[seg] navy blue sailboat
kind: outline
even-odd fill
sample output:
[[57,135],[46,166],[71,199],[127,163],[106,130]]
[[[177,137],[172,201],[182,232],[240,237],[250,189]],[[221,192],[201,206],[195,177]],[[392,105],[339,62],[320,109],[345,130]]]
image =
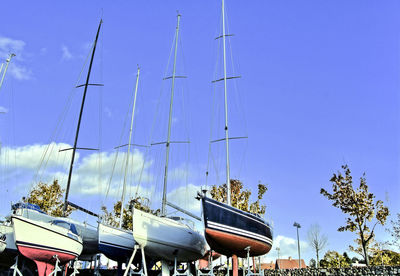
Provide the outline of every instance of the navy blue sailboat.
[[236,77],[227,77],[226,70],[226,54],[225,39],[227,35],[225,32],[225,23],[224,0],[222,0],[222,34],[219,38],[223,39],[224,77],[216,81],[224,81],[225,107],[225,138],[220,140],[225,140],[226,150],[226,172],[227,194],[227,203],[222,203],[207,197],[203,194],[198,195],[202,203],[205,227],[205,237],[212,250],[227,256],[233,256],[246,257],[249,250],[250,256],[259,256],[268,253],[272,246],[272,231],[271,226],[267,223],[257,214],[249,213],[238,209],[231,206],[231,202],[229,158],[228,112],[227,99],[227,80]]

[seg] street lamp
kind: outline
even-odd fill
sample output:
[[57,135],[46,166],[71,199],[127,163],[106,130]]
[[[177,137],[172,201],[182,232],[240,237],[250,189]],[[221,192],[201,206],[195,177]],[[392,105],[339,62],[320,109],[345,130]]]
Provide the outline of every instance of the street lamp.
[[294,222],[293,226],[297,228],[297,234],[298,247],[299,265],[299,270],[301,267],[301,263],[300,250],[299,235],[299,231],[298,229],[302,227],[301,226],[299,223],[295,222]]
[[279,270],[280,268],[279,260],[280,256],[280,248],[278,247],[276,247],[276,249],[278,253],[278,257],[277,262]]

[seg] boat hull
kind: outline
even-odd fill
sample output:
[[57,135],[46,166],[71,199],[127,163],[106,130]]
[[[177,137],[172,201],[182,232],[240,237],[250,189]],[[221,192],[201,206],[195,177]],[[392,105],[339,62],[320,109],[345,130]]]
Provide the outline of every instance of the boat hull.
[[134,248],[135,242],[132,231],[125,230],[113,227],[100,223],[99,223],[98,227],[98,231],[99,251],[104,254],[108,258],[118,262],[126,262],[127,260],[132,254]]
[[46,222],[33,220],[17,215],[12,215],[12,221],[14,230],[15,242],[19,252],[26,257],[36,262],[39,271],[39,275],[48,274],[54,267],[56,260],[53,256],[57,255],[61,265],[64,264],[80,255],[83,247],[81,238],[76,235],[71,233],[68,229]]
[[269,252],[272,246],[272,234],[271,227],[258,216],[251,214],[212,199],[206,197],[202,197],[202,201],[205,229],[205,237],[211,249],[227,256],[236,255],[240,257],[247,257],[246,247],[250,246],[250,256],[258,256],[263,255]]
[[135,209],[134,208],[133,217],[133,234],[135,241],[143,247],[146,255],[156,260],[163,260],[174,261],[175,257],[180,262],[194,261],[199,259],[204,256],[207,250],[207,245],[204,236],[189,226],[180,221],[177,221],[170,218],[157,216]]

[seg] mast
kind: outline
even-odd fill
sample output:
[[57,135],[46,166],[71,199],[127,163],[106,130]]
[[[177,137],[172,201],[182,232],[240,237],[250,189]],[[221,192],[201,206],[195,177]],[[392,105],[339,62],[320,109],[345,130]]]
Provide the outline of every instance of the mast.
[[[13,57],[17,55],[14,54],[12,53],[10,54],[8,59],[6,59],[6,63],[5,67],[0,83],[0,89],[1,89],[5,76],[6,73],[10,62]],[[2,67],[3,69],[4,64],[2,64],[0,70],[0,74],[2,71]]]
[[168,134],[166,144],[166,159],[164,177],[163,193],[162,200],[162,204],[161,215],[165,217],[166,211],[166,206],[167,202],[166,197],[167,186],[168,170],[169,159],[170,141],[171,134],[172,114],[173,103],[174,93],[174,87],[176,75],[176,64],[177,52],[178,44],[179,32],[180,14],[178,14],[177,17],[177,23],[175,39],[174,61],[173,68],[172,81],[171,88],[171,92],[170,107],[169,111],[168,130]]
[[227,92],[227,83],[226,62],[226,44],[225,23],[225,15],[224,0],[222,0],[222,14],[223,32],[222,36],[223,42],[223,50],[224,72],[224,91],[225,113],[225,132],[226,154],[226,174],[227,196],[227,204],[231,206],[231,196],[230,177],[230,173],[229,152],[229,145],[228,124],[228,113]]
[[74,143],[74,145],[72,149],[72,155],[69,172],[66,191],[64,202],[64,206],[63,213],[65,214],[67,210],[68,204],[68,198],[70,187],[73,168],[78,139],[80,127],[85,101],[88,86],[90,85],[89,83],[90,75],[94,57],[95,52],[98,38],[102,22],[103,22],[101,18],[98,28],[93,48],[87,76],[82,100],[78,122],[77,127]]
[[138,87],[139,76],[140,72],[140,68],[138,66],[137,72],[136,83],[135,88],[133,105],[132,109],[131,122],[129,136],[128,148],[126,162],[125,171],[124,175],[123,188],[121,200],[121,214],[120,218],[119,227],[122,228],[123,220],[124,202],[125,198],[126,186],[126,181],[127,171],[129,163],[129,159],[131,143],[132,133],[134,118],[134,114],[135,110],[136,102]]

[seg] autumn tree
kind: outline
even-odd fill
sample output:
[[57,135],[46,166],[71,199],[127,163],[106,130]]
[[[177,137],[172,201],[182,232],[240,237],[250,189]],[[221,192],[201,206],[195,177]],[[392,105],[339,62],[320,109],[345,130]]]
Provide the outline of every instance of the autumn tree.
[[321,261],[321,267],[326,268],[337,268],[348,267],[351,265],[350,264],[344,256],[339,253],[335,251],[327,251],[324,256],[324,257]]
[[[122,228],[131,230],[133,228],[132,219],[132,208],[138,209],[149,213],[156,214],[161,210],[153,210],[148,207],[148,204],[144,203],[144,199],[141,197],[137,197],[135,198],[131,198],[127,204],[124,207],[123,213]],[[113,206],[113,210],[109,212],[104,204],[101,208],[103,212],[102,221],[110,226],[119,227],[119,223],[121,215],[121,201],[117,201]]]
[[41,182],[38,183],[37,186],[32,189],[28,197],[23,199],[24,202],[39,205],[40,209],[49,215],[57,217],[68,217],[74,209],[70,205],[64,215],[63,210],[63,195],[65,190],[58,184],[58,180],[54,180],[52,184],[48,184]]
[[359,237],[364,259],[366,264],[369,265],[368,252],[368,246],[371,240],[374,236],[375,227],[379,224],[384,225],[389,214],[389,209],[385,206],[381,200],[374,200],[376,196],[368,191],[368,186],[366,182],[365,173],[360,178],[360,184],[355,190],[353,187],[353,181],[349,167],[347,165],[343,165],[344,175],[339,171],[338,174],[334,174],[330,181],[332,184],[332,193],[322,188],[320,192],[323,195],[333,202],[333,206],[340,209],[347,216],[345,225],[338,228],[339,232],[347,231],[356,232]]
[[[231,202],[232,206],[244,211],[260,214],[265,214],[266,206],[261,204],[260,202],[268,189],[266,185],[259,183],[258,186],[258,194],[257,199],[254,203],[249,203],[251,191],[247,189],[243,189],[243,184],[240,180],[230,179],[231,193]],[[226,183],[218,186],[216,185],[212,186],[210,193],[213,199],[222,202],[227,203],[227,188]]]
[[310,229],[309,229],[307,234],[308,236],[308,241],[311,247],[314,251],[316,254],[316,260],[317,266],[319,269],[319,254],[322,249],[327,245],[327,240],[328,240],[326,235],[321,234],[320,227],[318,224],[313,224],[315,225],[311,225]]

